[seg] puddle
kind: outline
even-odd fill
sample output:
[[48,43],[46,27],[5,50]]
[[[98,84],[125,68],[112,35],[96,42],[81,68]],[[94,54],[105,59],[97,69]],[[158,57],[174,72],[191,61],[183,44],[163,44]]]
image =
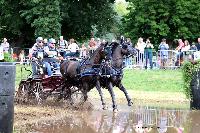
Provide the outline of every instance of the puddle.
[[135,106],[130,108],[124,105],[120,105],[120,112],[114,113],[110,110],[104,111],[100,109],[95,109],[92,111],[78,111],[74,112],[70,118],[65,118],[61,121],[56,123],[51,124],[45,123],[34,127],[30,133],[88,133],[184,133],[199,133],[200,129],[200,111],[191,111],[188,109],[179,109],[163,108],[157,107],[139,106]]

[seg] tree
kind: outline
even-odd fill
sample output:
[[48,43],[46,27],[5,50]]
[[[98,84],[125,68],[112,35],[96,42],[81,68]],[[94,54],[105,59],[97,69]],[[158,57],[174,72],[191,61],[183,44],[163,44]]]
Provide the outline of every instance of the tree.
[[72,2],[67,1],[63,1],[61,8],[63,20],[61,23],[62,23],[62,34],[63,34],[69,38],[71,37],[75,37],[80,40],[83,39],[90,37],[92,31],[94,26],[97,30],[97,35],[101,35],[105,33],[105,32],[109,32],[115,22],[115,15],[116,15],[113,8],[113,4],[114,0],[102,0],[94,1],[84,0],[80,0],[78,1],[76,0]]
[[113,7],[114,0],[100,0],[96,1],[84,0],[28,0],[30,1],[22,0],[18,0],[14,1],[8,0],[0,0],[0,12],[1,16],[0,21],[0,38],[6,37],[11,38],[13,42],[28,43],[32,45],[35,40],[36,36],[42,36],[46,38],[52,37],[57,38],[62,34],[68,39],[71,37],[80,40],[90,37],[94,26],[98,30],[97,34],[101,35],[111,30],[113,25],[115,22],[115,13]]
[[35,30],[35,37],[40,36],[47,38],[52,38],[50,37],[57,38],[61,35],[61,27],[60,20],[61,22],[60,9],[60,0],[29,0],[31,1],[22,0],[21,2],[25,8],[20,12],[22,17],[24,17],[27,21],[28,24],[32,24],[31,25]]
[[146,38],[151,37],[151,40],[158,46],[160,40],[164,37],[171,41],[176,38],[194,39],[198,36],[200,35],[198,30],[200,27],[197,23],[200,21],[199,14],[198,10],[200,7],[198,0],[193,0],[189,1],[185,0],[145,0],[142,1],[138,0],[129,0],[129,2],[132,2],[134,6],[133,6],[129,8],[130,12],[129,13],[123,20],[123,31],[129,36],[136,41],[138,37],[142,37]]
[[0,16],[1,14],[0,21],[0,37],[6,37],[10,39],[14,39],[16,36],[20,36],[22,33],[21,34],[20,30],[23,26],[24,24],[23,18],[22,20],[18,11],[20,10],[20,6],[17,4],[21,1],[17,0],[13,1],[9,0],[0,0]]

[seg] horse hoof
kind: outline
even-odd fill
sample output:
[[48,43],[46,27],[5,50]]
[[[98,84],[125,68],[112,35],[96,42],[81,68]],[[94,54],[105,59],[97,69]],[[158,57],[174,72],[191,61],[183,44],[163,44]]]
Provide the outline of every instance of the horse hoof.
[[115,107],[113,110],[114,113],[117,113],[118,111],[117,107],[116,109]]
[[128,106],[132,106],[133,104],[134,103],[130,100],[128,103]]
[[109,108],[105,105],[103,105],[103,110],[107,110]]

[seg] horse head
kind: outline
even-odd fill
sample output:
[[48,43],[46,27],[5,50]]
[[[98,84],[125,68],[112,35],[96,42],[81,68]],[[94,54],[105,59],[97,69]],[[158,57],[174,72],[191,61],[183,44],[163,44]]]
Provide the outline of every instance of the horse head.
[[111,47],[111,51],[110,49],[111,55],[117,50],[118,50],[120,54],[122,54],[123,57],[124,55],[127,56],[132,56],[133,54],[133,56],[137,55],[137,50],[134,48],[132,48],[134,47],[128,44],[123,43],[123,44],[120,45],[120,44],[116,42],[112,42],[110,45]]
[[125,44],[127,43],[123,44],[122,43],[122,47],[124,50],[124,54],[127,56],[136,56],[137,54],[137,50],[130,44]]

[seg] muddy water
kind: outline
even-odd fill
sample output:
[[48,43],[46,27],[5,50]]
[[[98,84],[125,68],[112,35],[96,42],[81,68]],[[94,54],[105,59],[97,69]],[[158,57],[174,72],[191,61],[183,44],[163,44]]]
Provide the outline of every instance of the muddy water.
[[119,107],[120,110],[116,113],[113,113],[111,109],[106,111],[104,111],[98,108],[94,108],[93,110],[87,111],[74,111],[71,115],[71,117],[63,118],[62,121],[51,123],[44,123],[34,127],[32,130],[32,133],[98,133],[156,133],[200,133],[200,111],[191,111],[188,109],[180,109],[166,108],[152,107],[146,106],[134,105],[134,107],[128,107],[122,104]]

